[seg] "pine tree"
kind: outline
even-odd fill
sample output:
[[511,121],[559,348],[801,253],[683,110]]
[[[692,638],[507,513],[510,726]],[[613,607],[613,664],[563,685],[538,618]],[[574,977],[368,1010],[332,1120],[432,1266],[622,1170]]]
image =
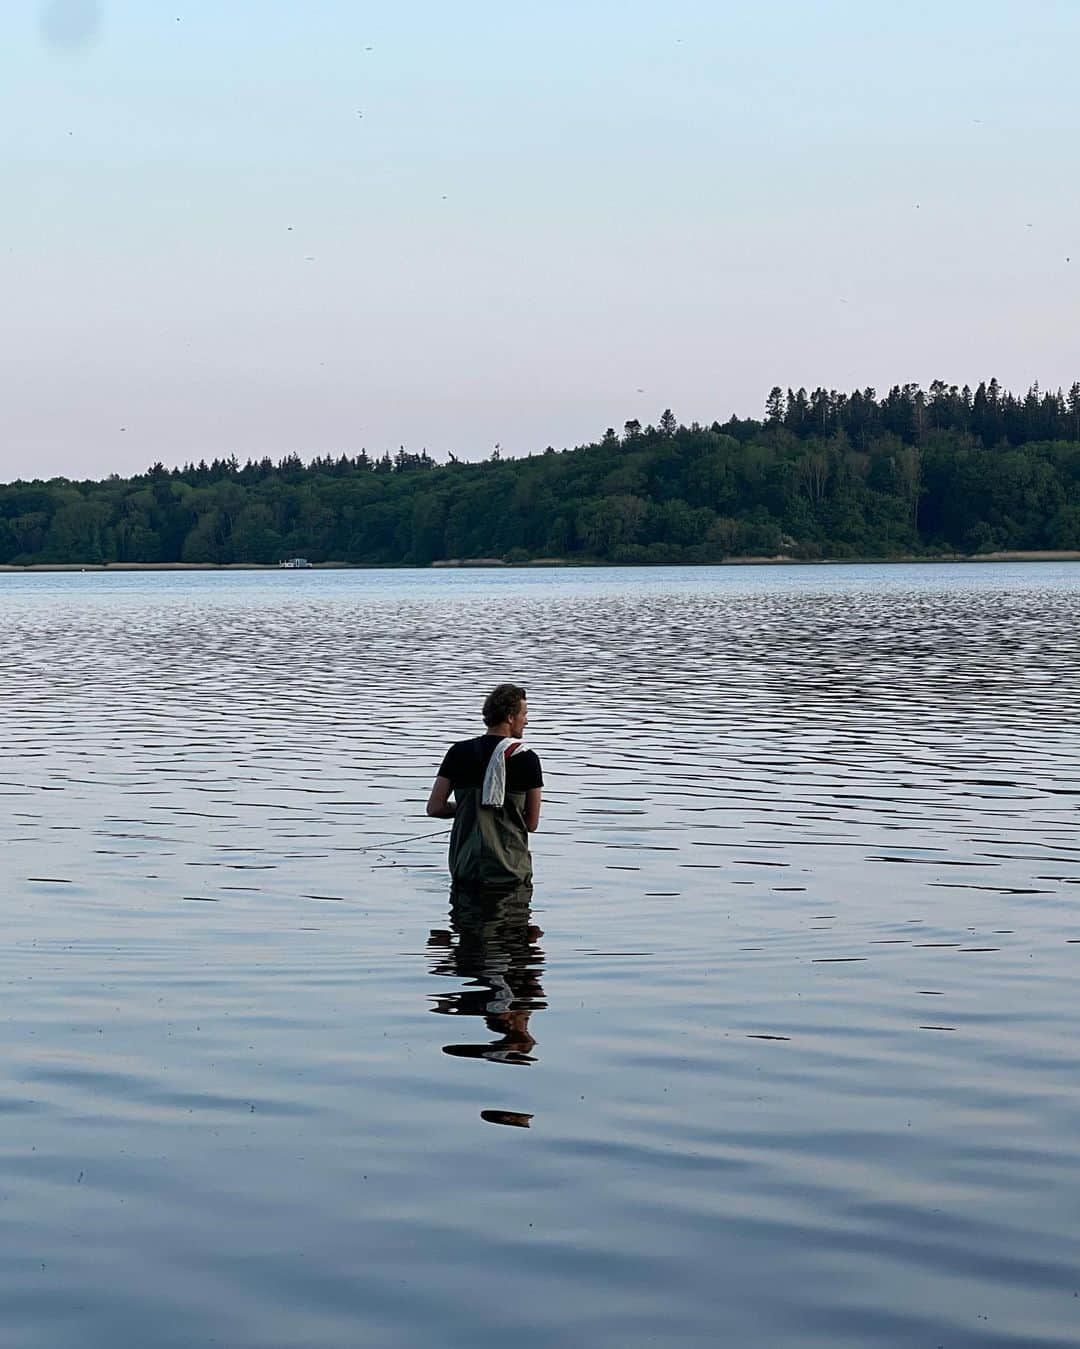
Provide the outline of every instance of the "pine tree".
[[1067,399],[1067,406],[1070,438],[1076,441],[1080,441],[1080,380],[1071,385]]
[[783,423],[786,408],[784,395],[780,386],[774,386],[771,390],[766,401],[765,408],[766,420],[769,424],[778,425]]
[[787,395],[787,405],[784,420],[785,427],[796,435],[802,437],[812,431],[810,416],[809,402],[805,388],[801,387],[796,393],[789,389]]
[[834,412],[834,394],[826,390],[822,387],[818,387],[810,396],[811,421],[814,433],[825,436],[831,433],[834,428],[835,419]]

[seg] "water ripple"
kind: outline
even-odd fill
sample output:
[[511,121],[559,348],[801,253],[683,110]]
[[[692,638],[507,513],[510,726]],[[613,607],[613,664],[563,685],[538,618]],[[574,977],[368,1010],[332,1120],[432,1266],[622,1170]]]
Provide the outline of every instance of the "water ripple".
[[[1080,569],[1007,566],[573,571],[0,576],[6,937],[0,958],[5,1079],[0,1097],[0,1340],[27,1349],[126,1343],[247,1346],[667,1344],[1042,1346],[1076,1344],[1080,1110],[1075,1078],[1080,779]],[[474,732],[483,689],[510,676],[530,687],[530,732],[548,779],[534,891],[486,904],[445,895],[446,829],[422,815],[431,776],[448,741]]]

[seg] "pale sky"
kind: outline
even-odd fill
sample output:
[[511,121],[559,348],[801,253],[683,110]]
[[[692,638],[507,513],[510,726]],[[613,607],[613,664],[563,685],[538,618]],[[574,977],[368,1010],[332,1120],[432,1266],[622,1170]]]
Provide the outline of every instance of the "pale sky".
[[0,144],[2,148],[0,478],[120,474],[201,457],[420,448],[472,458],[583,443],[632,417],[654,422],[667,405],[684,421],[759,414],[771,385],[850,387],[935,379],[1056,387],[1080,378],[1079,4],[1074,0],[956,0],[898,5],[866,0],[550,0],[542,6],[480,0],[8,0],[0,61]]

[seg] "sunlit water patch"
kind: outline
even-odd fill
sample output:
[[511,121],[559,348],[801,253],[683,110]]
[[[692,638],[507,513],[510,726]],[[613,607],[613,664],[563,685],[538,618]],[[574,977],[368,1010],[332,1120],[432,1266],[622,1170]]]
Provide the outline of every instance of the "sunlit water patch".
[[[0,1098],[0,1342],[27,1349],[62,1346],[647,1345],[1068,1345],[1080,1340],[1077,976],[1080,972],[1080,569],[1067,566],[0,576],[4,753],[0,767],[6,939],[0,954],[4,1088]],[[448,900],[444,826],[422,814],[433,773],[449,740],[475,733],[481,695],[503,677],[529,686],[532,741],[548,776],[534,890],[487,909]]]

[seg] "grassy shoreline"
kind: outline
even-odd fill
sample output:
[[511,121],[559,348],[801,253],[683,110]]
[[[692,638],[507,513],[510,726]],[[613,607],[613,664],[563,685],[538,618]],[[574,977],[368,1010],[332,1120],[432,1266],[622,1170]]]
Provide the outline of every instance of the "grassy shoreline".
[[[819,566],[1021,562],[1047,562],[1080,561],[1080,550],[1008,550],[977,554],[902,555],[895,557],[880,557],[803,559],[785,555],[730,557],[714,563],[616,563],[598,560],[549,558],[515,563],[496,558],[443,560],[421,567],[411,564],[352,564],[334,561],[312,564],[311,570],[421,570],[514,569],[644,566],[658,568],[672,566]],[[272,564],[242,563],[187,563],[181,562],[147,563],[114,562],[105,564],[43,563],[20,565],[0,563],[0,573],[40,573],[238,571],[273,572],[287,570]]]

